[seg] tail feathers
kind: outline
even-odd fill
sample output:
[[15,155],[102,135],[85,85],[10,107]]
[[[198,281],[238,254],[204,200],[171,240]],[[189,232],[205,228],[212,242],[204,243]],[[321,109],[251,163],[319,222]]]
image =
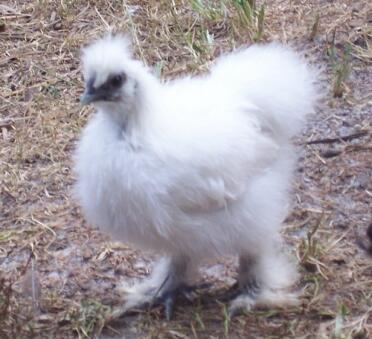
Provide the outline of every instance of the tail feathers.
[[220,58],[216,65],[212,70],[212,78],[238,94],[240,98],[246,99],[259,108],[252,114],[261,115],[257,117],[267,125],[274,133],[286,138],[290,138],[301,130],[306,114],[313,112],[317,97],[316,80],[318,72],[309,67],[300,56],[288,48],[276,43],[265,45],[256,45]]

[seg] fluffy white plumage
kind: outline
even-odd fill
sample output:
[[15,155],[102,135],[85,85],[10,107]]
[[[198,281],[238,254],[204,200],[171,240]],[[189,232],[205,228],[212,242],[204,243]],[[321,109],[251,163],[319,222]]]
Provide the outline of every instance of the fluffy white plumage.
[[223,255],[236,255],[240,256],[239,281],[241,293],[232,303],[231,309],[248,308],[258,303],[283,303],[292,299],[281,290],[294,283],[295,269],[281,252],[279,229],[288,203],[288,190],[295,157],[290,139],[302,126],[306,114],[312,112],[316,96],[314,84],[315,74],[292,50],[278,44],[259,45],[240,50],[219,58],[208,74],[197,77],[186,77],[162,84],[139,62],[132,59],[127,40],[122,36],[108,35],[83,49],[83,71],[87,86],[85,102],[94,101],[97,111],[84,129],[76,154],[77,194],[85,215],[89,222],[112,234],[115,238],[166,257],[152,278],[131,290],[127,298],[126,309],[159,296],[168,297],[181,286],[190,282],[202,260]]

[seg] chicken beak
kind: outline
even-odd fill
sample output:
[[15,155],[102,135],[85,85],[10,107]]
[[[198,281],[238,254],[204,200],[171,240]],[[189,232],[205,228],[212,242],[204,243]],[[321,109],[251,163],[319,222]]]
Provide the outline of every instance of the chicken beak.
[[93,102],[97,99],[95,94],[88,93],[86,90],[80,98],[80,101],[82,105],[87,105]]
[[87,105],[95,101],[99,100],[100,92],[102,91],[100,91],[95,88],[94,89],[94,84],[95,78],[93,77],[86,82],[85,90],[83,94],[81,95],[80,100],[81,104],[83,105]]

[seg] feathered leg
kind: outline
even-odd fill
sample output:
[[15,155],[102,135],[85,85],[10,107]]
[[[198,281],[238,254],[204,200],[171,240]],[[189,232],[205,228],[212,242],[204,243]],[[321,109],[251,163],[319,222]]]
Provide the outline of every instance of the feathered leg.
[[261,255],[254,256],[246,254],[240,256],[239,261],[239,274],[238,278],[239,288],[239,294],[232,302],[229,311],[231,316],[242,310],[250,310],[255,306],[283,306],[297,304],[297,296],[285,290],[294,283],[296,278],[296,272],[291,264],[283,254],[264,251]]
[[162,304],[164,305],[166,318],[169,320],[172,316],[173,308],[177,295],[181,294],[190,300],[192,290],[191,283],[195,273],[195,268],[186,256],[178,255],[171,258],[164,258],[158,262],[149,278],[136,285],[130,287],[126,286],[122,286],[121,290],[125,293],[126,303],[117,312],[123,314],[130,310],[135,309]]

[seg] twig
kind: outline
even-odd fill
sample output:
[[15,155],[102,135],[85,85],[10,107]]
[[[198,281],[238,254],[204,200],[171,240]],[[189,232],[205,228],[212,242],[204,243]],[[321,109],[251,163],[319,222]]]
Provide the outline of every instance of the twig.
[[324,158],[331,158],[340,155],[345,152],[351,152],[366,151],[370,151],[372,150],[372,146],[371,144],[368,144],[364,145],[349,145],[344,147],[344,148],[336,150],[332,149],[326,150],[325,151],[320,153],[320,155]]
[[106,27],[107,30],[110,30],[111,27],[110,26],[107,22],[103,17],[97,8],[96,6],[95,9],[95,10],[97,14]]
[[341,141],[347,141],[364,136],[369,135],[370,131],[366,130],[368,131],[362,131],[351,134],[350,135],[342,136],[334,138],[328,138],[313,140],[304,143],[308,145],[313,144],[332,143],[333,143]]
[[15,14],[1,14],[0,19],[9,19],[7,20],[11,19],[24,18],[29,18],[33,17],[29,14],[25,14],[17,13]]
[[315,20],[312,27],[309,37],[309,41],[313,41],[319,30],[319,26],[320,16],[318,12],[315,17]]
[[6,128],[4,129],[9,129],[13,128],[13,126],[12,122],[2,121],[0,121],[0,129]]
[[344,149],[342,150],[327,150],[323,152],[321,152],[321,156],[324,158],[331,158],[339,155],[343,153]]

